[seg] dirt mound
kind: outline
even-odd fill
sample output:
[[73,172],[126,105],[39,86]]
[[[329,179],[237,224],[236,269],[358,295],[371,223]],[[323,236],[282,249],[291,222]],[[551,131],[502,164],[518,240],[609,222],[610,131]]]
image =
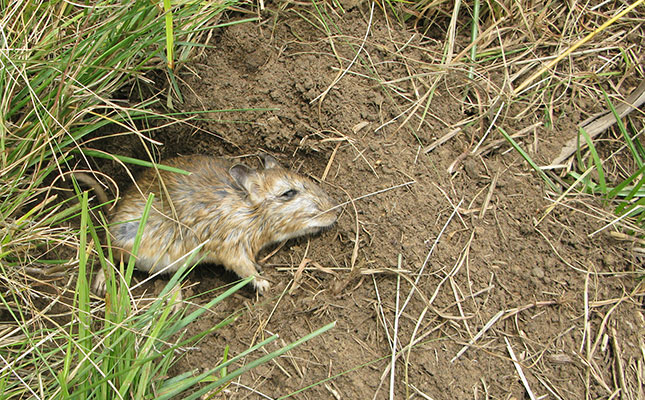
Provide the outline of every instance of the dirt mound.
[[[280,12],[263,24],[247,23],[219,28],[202,57],[182,72],[183,111],[208,111],[189,128],[178,124],[152,137],[165,144],[157,148],[162,158],[180,154],[204,153],[232,157],[268,151],[287,166],[324,181],[330,193],[347,204],[336,228],[319,237],[289,243],[265,261],[264,274],[274,283],[268,294],[258,300],[247,290],[189,329],[193,332],[212,326],[233,310],[249,307],[238,321],[204,340],[175,367],[175,372],[212,367],[222,356],[226,344],[234,355],[273,332],[288,343],[329,322],[338,321],[334,330],[247,374],[226,389],[225,398],[274,398],[322,381],[295,398],[367,399],[388,397],[392,346],[398,348],[394,382],[396,399],[420,392],[433,399],[486,398],[525,398],[527,393],[509,354],[511,348],[534,394],[548,398],[607,398],[617,389],[616,362],[633,367],[642,356],[643,321],[638,298],[631,295],[637,282],[627,248],[604,231],[591,235],[605,225],[573,200],[551,210],[543,184],[506,145],[483,156],[468,155],[482,132],[464,123],[474,111],[462,102],[467,73],[451,72],[437,87],[421,86],[410,75],[438,76],[446,72],[429,66],[432,58],[443,50],[438,43],[399,26],[393,30],[377,10],[364,42],[370,16],[368,8],[358,7],[328,19],[342,27],[342,34],[326,35],[312,13]],[[577,121],[559,121],[549,130],[529,118],[514,122],[516,131],[530,126],[539,161],[552,159]],[[188,296],[212,289],[235,280],[217,266],[202,266],[190,275]],[[422,98],[432,89],[431,99],[424,121],[415,114],[404,126],[411,98]],[[119,154],[146,158],[140,143],[119,143]],[[457,128],[460,133],[428,153],[424,147]],[[630,367],[624,380],[633,388],[637,385],[636,371]],[[294,273],[304,259],[308,259],[303,275],[294,283]],[[206,302],[213,294],[192,299],[196,303]]]

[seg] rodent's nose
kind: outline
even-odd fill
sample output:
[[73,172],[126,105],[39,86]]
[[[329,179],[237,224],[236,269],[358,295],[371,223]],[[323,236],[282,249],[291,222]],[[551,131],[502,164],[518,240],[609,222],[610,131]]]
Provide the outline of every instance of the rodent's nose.
[[340,203],[334,199],[330,197],[329,199],[329,203],[327,208],[331,214],[337,217],[340,215],[341,211]]
[[329,217],[333,217],[334,221],[338,218],[342,210],[341,211],[340,203],[333,197],[320,188],[317,188],[317,194],[314,198],[314,201],[320,212],[327,215],[329,219]]
[[338,215],[341,213],[341,208],[340,203],[334,200],[332,203],[333,203],[332,208],[333,208],[335,213]]
[[320,196],[320,200],[317,205],[320,212],[334,218],[335,219],[339,216],[341,209],[338,202],[333,198],[329,196],[321,197]]

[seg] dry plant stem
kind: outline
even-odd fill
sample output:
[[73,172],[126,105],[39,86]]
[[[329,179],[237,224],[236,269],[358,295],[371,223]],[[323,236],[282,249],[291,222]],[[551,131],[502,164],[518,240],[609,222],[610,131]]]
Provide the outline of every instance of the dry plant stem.
[[[305,376],[303,369],[298,363],[296,358],[291,350],[289,350],[285,355],[285,356],[291,363],[291,364],[296,371],[302,380]],[[283,346],[287,346],[287,343],[283,340],[285,339],[281,339]]]
[[437,296],[441,287],[443,286],[443,284],[457,274],[465,262],[466,256],[472,243],[474,236],[474,231],[473,231],[468,242],[464,247],[461,253],[459,258],[455,264],[452,269],[440,282],[434,292],[430,300],[429,299],[429,304],[432,304]]
[[446,64],[451,63],[455,43],[455,39],[456,29],[461,2],[461,0],[454,1],[454,4],[450,24],[449,23],[448,36],[446,42]]
[[578,184],[583,181],[586,176],[591,173],[595,169],[588,169],[572,184],[547,208],[544,214],[540,218],[535,225],[536,228],[555,208],[559,205]]
[[462,129],[461,127],[457,127],[449,132],[426,147],[423,150],[424,153],[428,153],[445,143],[449,140],[457,135]]
[[[593,211],[591,213],[578,208],[574,207],[566,202],[559,203],[559,207],[564,207],[572,211],[578,212],[588,217],[593,218],[605,223],[611,223],[613,216],[601,208],[593,206],[587,202],[574,198],[570,196],[569,199]],[[630,221],[623,220],[620,222],[615,222],[619,227],[636,232],[641,235],[645,233],[643,229],[630,222]],[[644,245],[645,241],[636,239],[626,239],[626,237],[615,231],[610,231],[608,234],[613,238],[618,240],[635,242],[634,244]],[[625,273],[611,272],[597,272],[598,275],[619,275]],[[583,269],[578,272],[585,272]],[[554,201],[549,199],[545,200]]]
[[[36,315],[31,318],[24,324],[27,326],[33,325],[41,316],[45,316],[50,309],[56,304],[59,303],[63,293],[59,293],[56,298],[47,305],[48,306],[39,313],[42,315]],[[0,374],[4,373],[7,369],[14,370],[14,365],[23,358],[25,357],[38,348],[43,343],[42,341],[36,344],[24,353],[10,363],[5,363],[4,367],[0,369]],[[7,343],[9,342],[8,338],[15,338],[18,332],[22,331],[22,326],[16,326],[13,330],[7,331],[5,329],[5,335],[0,338],[2,343]],[[69,289],[74,281],[71,276],[65,286],[65,290]],[[49,335],[56,335],[56,332]]]
[[[261,334],[265,329],[281,302],[284,297],[288,292],[290,287],[291,286],[287,285],[280,295],[271,311],[265,321],[261,321],[253,337],[252,344],[254,344],[256,340]],[[289,283],[292,285],[295,284],[293,280]]]
[[527,310],[532,308],[539,307],[555,305],[560,304],[557,300],[550,300],[548,301],[544,301],[536,302],[523,306],[518,307],[511,309],[505,311],[506,315],[505,315],[500,319],[503,320],[512,317],[519,313]]
[[[587,133],[591,139],[603,132],[616,123],[616,119],[611,111],[609,110],[600,115],[592,117],[582,122],[580,125]],[[641,106],[645,101],[645,80],[643,80],[637,88],[622,102],[615,107],[618,115],[622,118]],[[545,168],[559,168],[564,167],[563,162],[577,151],[579,142],[577,135],[566,143],[558,156],[552,160],[550,165]],[[585,148],[586,144],[580,143],[581,148]]]
[[476,154],[479,148],[486,139],[488,136],[493,127],[494,127],[499,116],[504,107],[505,103],[500,101],[497,111],[494,116],[486,131],[480,140],[470,153],[472,154]]
[[630,214],[629,213],[625,213],[625,214],[621,216],[614,219],[607,224],[593,232],[587,235],[590,238],[592,238],[597,234],[601,232],[610,227],[611,227],[628,218]]
[[[468,324],[469,317],[466,317],[463,310],[462,303],[464,299],[460,294],[461,292],[457,286],[453,277],[450,277],[449,281],[458,310],[465,329],[468,335],[468,336],[472,337],[472,333]],[[467,255],[465,258],[467,259]]]
[[[422,399],[429,400],[434,400],[433,398],[420,391],[419,389],[414,386],[415,385],[410,384],[409,386],[414,390],[417,395],[421,396]],[[409,396],[409,394],[407,398],[412,398]]]
[[328,383],[324,383],[324,385],[323,385],[332,395],[336,400],[341,400],[342,398],[342,397],[338,391],[331,387],[330,387]]
[[[570,268],[578,272],[587,274],[589,272],[587,271],[576,267],[571,264],[561,256],[549,239],[536,227],[535,228],[536,232],[538,232],[545,240],[549,245],[558,258],[566,265]],[[596,273],[594,274],[601,275],[600,273]]]
[[378,178],[380,177],[374,168],[364,155],[365,150],[362,151],[357,148],[354,140],[351,139],[337,130],[335,129],[331,129],[331,132],[339,136],[341,138],[329,139],[329,141],[336,141],[345,140],[354,150],[357,154],[353,161],[360,158],[366,163],[374,175]]
[[623,297],[620,301],[616,302],[609,310],[605,316],[604,316],[598,329],[598,334],[597,332],[596,339],[592,346],[588,357],[589,359],[593,358],[595,353],[602,338],[605,334],[605,331],[609,318],[620,304],[628,297]]
[[451,164],[450,164],[446,170],[447,173],[451,175],[456,171],[457,167],[463,160],[467,158],[469,154],[470,154],[468,150],[466,150],[457,156]]
[[273,400],[273,398],[263,393],[258,391],[258,390],[245,385],[237,381],[233,381],[229,383],[238,387],[246,390],[253,394],[254,394],[262,398],[269,400]]
[[[22,384],[33,395],[33,398],[37,399],[41,398],[34,391],[31,387],[32,386],[26,383],[23,379],[17,372],[15,369],[11,368],[11,372]],[[0,354],[0,359],[5,365],[9,365],[9,361]]]
[[636,398],[641,399],[645,398],[644,394],[645,384],[645,375],[644,377],[645,369],[645,364],[643,360],[645,360],[645,344],[642,335],[639,339],[639,344],[641,351],[641,358],[637,360],[636,365],[637,376],[638,382],[637,381],[638,392],[639,396]]
[[[393,270],[392,273],[398,274],[406,280],[411,286],[415,288],[417,294],[421,299],[421,300],[429,309],[440,317],[447,320],[459,321],[472,318],[471,316],[454,316],[447,313],[449,309],[458,304],[458,302],[454,302],[448,306],[441,310],[436,308],[425,295],[425,294],[418,289],[410,277],[405,274],[409,271],[403,270],[399,272]],[[484,292],[488,290],[484,290]]]
[[[420,106],[421,104],[427,97],[431,91],[431,89],[428,89],[421,98],[416,101],[410,106],[397,115],[388,121],[383,123],[377,127],[374,131],[375,133],[387,126],[393,123],[406,114],[412,110],[411,114],[405,119],[395,131],[395,133],[408,121]],[[437,82],[437,79],[431,88],[434,88]]]
[[311,241],[308,238],[307,243],[307,245],[303,253],[301,262],[300,263],[298,268],[297,269],[293,279],[294,283],[291,288],[290,293],[291,295],[293,288],[297,285],[295,284],[299,285],[299,280],[302,273],[308,263],[312,261],[307,258],[308,255]]
[[538,376],[536,376],[536,379],[553,395],[556,400],[562,400],[562,397],[555,392],[553,388],[544,381],[545,380]]
[[128,176],[129,180],[133,183],[143,198],[146,196],[138,185],[137,185],[135,177],[130,170],[126,164],[118,158],[114,156],[114,155],[104,151],[92,149],[95,151],[102,154],[108,158],[113,162],[114,162],[121,166],[125,171]]
[[[308,259],[303,257],[294,275],[293,280],[293,285],[292,283],[290,290],[289,288],[289,293],[291,296],[300,285],[300,280],[305,267],[311,260]],[[308,245],[307,248],[308,250],[309,243],[308,241]]]
[[[407,354],[405,358],[405,371],[406,393],[406,398],[409,398],[409,391],[408,386],[412,386],[409,383],[409,371],[411,351],[412,347],[410,345],[408,348]],[[427,305],[422,311],[416,322],[415,327],[413,331],[410,339],[410,343],[414,342],[415,338],[423,320],[429,308]]]
[[525,388],[531,400],[536,400],[536,398],[532,391],[524,374],[520,364],[516,357],[508,339],[504,337],[505,342],[507,346],[507,349],[516,369]]
[[338,142],[332,152],[322,176],[321,175],[320,182],[325,181],[326,178],[333,163],[333,161],[342,142]]
[[591,352],[590,328],[588,290],[589,288],[589,274],[588,272],[585,278],[584,292],[584,319],[583,328],[584,326],[583,334],[580,345],[579,352],[581,354],[585,353],[589,356]]
[[489,190],[482,204],[481,211],[479,217],[481,219],[483,219],[485,215],[487,209],[489,205],[494,191],[496,187],[497,183],[500,174],[498,171],[494,176],[491,182]]
[[277,247],[259,261],[260,264],[262,264],[266,262],[268,260],[280,250],[283,248],[286,243],[287,242],[281,242]]
[[615,368],[616,370],[618,383],[621,393],[625,394],[629,393],[627,390],[627,386],[625,380],[625,376],[623,364],[622,359],[622,354],[617,338],[617,334],[616,330],[613,326],[611,329],[611,340],[612,346],[614,351],[613,352],[615,360]]
[[[288,378],[286,379],[291,379],[294,377],[275,359],[270,360],[275,364],[278,369]],[[263,351],[265,355],[269,353],[267,349],[263,347],[262,350]],[[285,344],[284,340],[281,340],[283,344],[284,346]]]
[[579,361],[586,366],[585,379],[585,384],[587,389],[591,387],[591,377],[609,394],[613,393],[611,389],[604,380],[602,376],[599,372],[599,369],[594,360],[590,364],[587,360],[576,353],[579,357]]
[[388,343],[392,348],[393,340],[390,335],[390,331],[388,328],[388,322],[386,318],[384,313],[383,304],[381,300],[380,292],[377,284],[373,274],[372,277],[372,281],[374,285],[377,298],[377,303],[379,315],[381,319],[386,335],[388,339]]
[[[607,392],[611,393],[611,390],[602,377],[594,360],[593,355],[595,352],[596,347],[604,331],[604,327],[606,323],[606,317],[602,322],[595,342],[593,346],[591,344],[591,328],[589,300],[589,281],[591,272],[588,272],[585,279],[584,300],[584,311],[585,315],[584,324],[584,331],[580,349],[580,357],[585,365],[587,366],[586,373],[586,387],[590,388],[590,378],[593,377]],[[582,354],[586,354],[586,358],[582,358]],[[616,308],[613,306],[612,310]]]
[[[355,231],[356,231],[350,264],[350,270],[353,271],[355,267],[358,255],[359,241],[360,229],[360,225],[358,216],[358,212],[355,203],[356,199],[352,199],[351,195],[343,188],[339,188],[351,199],[347,202],[341,204],[351,203],[354,211]],[[360,196],[358,199],[365,197]],[[364,196],[367,197],[368,195]]]
[[[399,309],[400,289],[400,284],[401,274],[397,274],[396,298],[395,307],[395,315],[393,333],[392,353],[391,357],[390,378],[390,384],[389,399],[394,400],[395,367],[395,358],[398,341],[398,331],[400,315]],[[399,253],[397,263],[397,269],[401,270],[402,264],[402,255]]]
[[[396,355],[396,359],[403,355],[431,334],[441,329],[446,323],[446,321],[444,321],[435,326],[431,329],[425,332],[413,341],[400,350]],[[372,399],[376,399],[381,386],[382,386],[389,373],[390,365],[389,362],[381,376],[381,380]],[[429,326],[429,325],[436,320],[432,320],[425,326]]]
[[452,363],[460,357],[487,331],[501,318],[504,313],[504,310],[500,310],[496,315],[491,318],[481,330],[455,355],[450,361]]
[[[196,252],[200,251],[200,249],[204,246],[206,242],[202,242],[191,251],[181,257],[176,261],[171,263],[167,265],[162,268],[155,268],[153,273],[147,274],[146,278],[135,284],[128,289],[131,291],[141,286],[154,279],[160,275],[167,274],[168,270],[182,264]],[[115,273],[119,275],[119,268],[114,267]],[[167,251],[165,247],[162,251]],[[121,279],[125,279],[122,275]]]
[[[457,214],[459,208],[463,201],[463,198],[453,209],[453,211],[447,220],[444,224],[427,255],[414,281],[414,284],[403,305],[401,308],[401,314],[405,309],[414,293],[420,279],[430,258],[449,224]],[[438,288],[437,288],[434,295],[426,304],[431,305],[438,292]]]
[[[478,150],[474,155],[478,156],[482,156],[486,155],[493,150],[498,148],[505,144],[508,144],[508,141],[504,138],[500,138],[502,139],[495,140]],[[511,138],[516,139],[524,136],[532,130],[543,125],[542,121],[536,123],[522,129],[510,136]]]
[[[409,120],[413,117],[417,115],[417,111],[429,96],[434,92],[438,85],[441,79],[441,76],[437,76],[434,81],[432,85],[427,89],[423,96],[418,100],[409,108],[399,115],[400,116],[404,114],[408,111],[411,110],[409,114],[399,126],[395,131],[396,134],[402,127],[406,125]],[[390,121],[391,122],[398,118],[398,116]],[[389,123],[389,122],[378,128],[379,129]]]
[[[348,204],[353,203],[359,200],[376,195],[405,186],[409,186],[417,182],[413,180],[404,183],[393,186],[373,192],[360,196],[356,198],[351,198],[351,196],[345,191],[346,194],[348,194],[349,200],[338,205],[327,211],[342,207]],[[344,189],[340,189],[344,191],[345,190]]]

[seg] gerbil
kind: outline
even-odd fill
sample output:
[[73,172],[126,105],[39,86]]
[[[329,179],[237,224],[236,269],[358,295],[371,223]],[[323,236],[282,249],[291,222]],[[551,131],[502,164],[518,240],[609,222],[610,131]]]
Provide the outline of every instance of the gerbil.
[[[163,164],[181,169],[192,173],[188,175],[161,170],[149,169],[137,180],[137,185],[125,192],[110,220],[109,232],[112,238],[112,246],[120,250],[126,259],[131,253],[148,193],[155,195],[136,258],[136,269],[151,272],[162,269],[171,274],[183,264],[179,260],[202,243],[205,243],[194,259],[222,265],[242,278],[254,276],[253,285],[260,294],[268,288],[269,282],[259,277],[260,268],[255,259],[256,254],[265,246],[297,237],[318,232],[334,224],[338,217],[337,203],[312,181],[305,177],[280,166],[274,157],[263,155],[264,169],[256,170],[241,164],[234,164],[222,159],[200,155],[192,155],[163,160]],[[95,282],[95,291],[104,290],[104,278],[102,273]]]

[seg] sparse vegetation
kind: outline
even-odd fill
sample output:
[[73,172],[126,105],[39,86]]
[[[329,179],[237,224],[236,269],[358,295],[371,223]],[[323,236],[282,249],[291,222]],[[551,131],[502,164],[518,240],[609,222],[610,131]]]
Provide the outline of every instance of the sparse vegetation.
[[[607,210],[614,209],[615,217],[599,210],[599,217],[607,221],[608,225],[634,236],[635,256],[642,257],[645,228],[643,214],[643,162],[644,156],[642,142],[644,114],[638,110],[645,100],[645,72],[643,68],[642,45],[644,1],[625,3],[611,1],[596,5],[541,4],[492,2],[451,2],[426,0],[412,3],[400,1],[407,20],[413,20],[420,30],[427,29],[438,19],[450,17],[448,26],[453,29],[471,26],[470,43],[458,42],[453,30],[446,31],[443,58],[432,65],[442,65],[446,72],[462,73],[467,70],[469,83],[464,89],[463,106],[475,111],[473,121],[463,121],[464,126],[477,127],[481,133],[480,141],[471,150],[471,154],[481,155],[480,147],[492,133],[497,131],[525,160],[556,195],[566,191],[571,195],[579,190],[597,195],[607,202]],[[604,116],[580,123],[578,138],[570,142],[559,155],[551,160],[534,161],[531,154],[537,152],[530,143],[528,151],[511,136],[509,125],[528,118],[539,121],[547,128],[552,127],[555,119],[568,118],[560,111],[570,104],[587,117],[590,109],[606,109]],[[419,119],[417,129],[422,126],[432,97],[426,94],[412,102],[404,122]],[[457,48],[463,48],[456,57],[452,57]],[[604,150],[597,150],[594,140],[602,146]],[[621,104],[621,111],[616,111],[615,103]],[[501,74],[503,79],[493,78]]]

